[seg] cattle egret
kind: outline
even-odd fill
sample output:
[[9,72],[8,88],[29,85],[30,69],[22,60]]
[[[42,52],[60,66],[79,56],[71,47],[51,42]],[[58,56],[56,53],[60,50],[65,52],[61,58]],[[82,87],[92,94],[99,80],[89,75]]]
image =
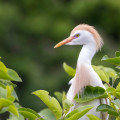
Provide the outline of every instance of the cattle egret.
[[[72,110],[80,106],[87,105],[94,105],[95,107],[88,112],[88,114],[92,114],[102,119],[103,120],[107,120],[108,118],[108,117],[107,113],[96,112],[96,107],[102,103],[103,104],[108,104],[109,101],[108,100],[104,98],[102,99],[98,99],[85,103],[79,104],[74,101],[74,99],[75,95],[83,92],[84,91],[84,87],[88,85],[95,86],[99,86],[105,88],[100,78],[94,70],[91,65],[91,61],[96,52],[101,49],[102,45],[103,45],[103,41],[101,37],[98,33],[94,28],[95,27],[90,26],[86,24],[81,24],[77,26],[72,30],[72,31],[69,37],[62,41],[57,44],[54,48],[61,47],[59,46],[66,45],[81,45],[83,46],[80,53],[78,57],[77,63],[76,72],[75,76],[71,79],[70,83],[71,85],[69,89],[67,94],[67,98],[72,101],[73,101],[74,105],[71,109]],[[85,116],[83,116],[83,117],[78,120],[90,120]]]

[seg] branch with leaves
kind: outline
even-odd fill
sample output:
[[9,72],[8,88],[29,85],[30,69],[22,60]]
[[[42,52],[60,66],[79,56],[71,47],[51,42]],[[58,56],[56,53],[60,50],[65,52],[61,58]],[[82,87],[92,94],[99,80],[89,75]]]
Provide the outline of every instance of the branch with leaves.
[[[72,102],[66,98],[66,96],[65,92],[61,93],[60,92],[56,92],[54,93],[55,97],[51,97],[47,91],[43,90],[39,90],[32,93],[42,100],[44,103],[48,108],[46,108],[42,110],[38,113],[31,109],[22,107],[19,103],[19,100],[14,88],[17,86],[13,83],[13,81],[20,82],[22,81],[18,74],[13,70],[8,68],[0,61],[0,114],[2,114],[8,111],[10,114],[9,113],[9,118],[7,120],[58,120],[77,120],[83,116],[85,115],[91,120],[99,120],[101,119],[91,114],[87,114],[87,112],[93,108],[95,106],[88,105],[80,107],[77,108],[72,111],[69,110],[74,106]],[[94,100],[100,98],[108,98],[110,102],[110,104],[109,105],[103,104],[99,105],[96,110],[96,111],[101,112],[106,112],[110,115],[109,120],[115,120],[113,119],[119,120],[120,118],[120,72],[119,74],[120,66],[120,52],[117,51],[115,57],[113,58],[108,58],[108,56],[104,56],[101,61],[104,61],[109,62],[115,65],[118,70],[117,69],[117,73],[114,69],[107,67],[101,66],[97,66],[93,65],[93,68],[99,76],[104,83],[106,90],[102,89],[104,88],[98,87],[86,86],[85,89],[84,93],[81,97],[80,95],[75,97],[74,100],[78,103],[83,103]],[[67,74],[72,77],[75,75],[76,70],[69,66],[65,63],[63,63],[63,67]]]

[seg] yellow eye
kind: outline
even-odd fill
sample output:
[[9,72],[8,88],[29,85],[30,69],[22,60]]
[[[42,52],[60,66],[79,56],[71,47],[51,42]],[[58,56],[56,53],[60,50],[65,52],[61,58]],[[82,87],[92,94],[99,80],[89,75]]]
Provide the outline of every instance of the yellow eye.
[[78,37],[81,35],[77,34],[74,36]]

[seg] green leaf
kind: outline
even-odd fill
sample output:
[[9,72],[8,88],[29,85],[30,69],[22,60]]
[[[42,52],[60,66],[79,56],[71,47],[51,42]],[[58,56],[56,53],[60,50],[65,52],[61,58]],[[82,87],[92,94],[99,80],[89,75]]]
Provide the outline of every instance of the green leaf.
[[120,100],[118,99],[114,100],[112,102],[117,110],[119,110],[120,108]]
[[15,90],[13,90],[12,95],[13,97],[14,95],[14,97],[18,102],[19,100]]
[[106,112],[111,115],[116,116],[118,116],[119,115],[115,109],[114,109],[110,106],[106,104],[103,104],[99,105],[96,109],[96,111],[99,111]]
[[9,100],[4,98],[0,98],[0,110],[4,107],[8,107],[10,105],[15,105]]
[[106,92],[107,90],[107,93],[114,94],[114,93],[116,89],[111,87],[107,88]]
[[74,110],[68,114],[67,115],[65,118],[65,120],[77,120],[87,113],[90,109],[91,110],[94,106],[88,105],[84,106],[78,108]]
[[13,70],[8,68],[7,71],[8,74],[11,79],[11,80],[16,81],[22,82],[20,81],[22,81],[20,77],[19,76],[16,71]]
[[12,102],[12,101],[9,100],[4,98],[0,98],[0,110],[2,110],[2,108],[7,107],[8,107],[8,111],[13,113],[14,115],[18,116],[18,111],[16,107]]
[[120,117],[118,117],[114,120],[120,120]]
[[8,111],[12,113],[17,116],[19,116],[18,110],[17,109],[14,105],[10,105],[8,108]]
[[0,87],[4,88],[5,90],[6,86],[2,83],[0,81]]
[[46,108],[47,109],[44,109],[39,112],[40,116],[41,116],[45,119],[43,120],[56,120],[56,119],[53,113],[50,109]]
[[58,92],[55,92],[54,95],[56,96],[60,103],[62,103],[62,95],[63,97],[62,93]]
[[73,105],[73,104],[69,99],[65,99],[63,102],[63,109],[64,109],[68,111],[69,111],[69,110]]
[[119,82],[114,93],[114,96],[120,99],[120,84]]
[[7,68],[6,67],[0,60],[0,79],[8,80],[17,81],[21,82],[22,80],[21,79],[15,71],[11,69]]
[[1,87],[0,88],[0,98],[7,98],[7,90],[5,88]]
[[3,63],[3,62],[0,61],[0,71],[2,71],[7,72],[7,68],[6,67]]
[[120,57],[109,58],[106,54],[104,57],[103,55],[102,61],[106,61],[111,63],[115,65],[120,65]]
[[102,80],[108,83],[109,83],[109,77],[106,76],[105,72],[96,66],[92,65],[92,66],[95,71],[99,76],[101,79]]
[[79,103],[82,103],[94,100],[95,99],[102,98],[106,98],[109,96],[105,93],[105,89],[101,87],[96,86],[98,87],[88,86],[86,86],[83,94],[78,97],[77,94],[74,99],[74,100]]
[[69,66],[64,62],[63,65],[63,67],[65,71],[68,75],[73,77],[75,75],[76,71],[76,70]]
[[101,119],[91,114],[89,114],[85,115],[90,119],[88,120],[101,120]]
[[6,80],[0,79],[0,83],[2,83],[5,87],[5,89],[7,85],[12,85],[14,87],[18,86],[17,85],[12,83],[10,80]]
[[20,113],[18,117],[12,114],[11,114],[7,120],[25,120],[25,119]]
[[117,89],[115,90],[120,92],[120,84],[119,82],[116,88]]
[[44,120],[40,115],[33,110],[28,108],[19,108],[18,110],[20,114],[24,116],[24,117],[29,119],[30,120],[36,120],[34,119],[40,120]]
[[25,120],[25,119],[20,113],[18,117],[13,114],[10,114],[9,118],[6,120]]
[[115,55],[117,56],[115,57],[120,57],[120,51],[116,51]]
[[62,109],[58,101],[53,97],[49,96],[49,92],[43,90],[39,90],[32,93],[34,94],[40,98],[50,109],[54,114],[57,120],[62,116]]

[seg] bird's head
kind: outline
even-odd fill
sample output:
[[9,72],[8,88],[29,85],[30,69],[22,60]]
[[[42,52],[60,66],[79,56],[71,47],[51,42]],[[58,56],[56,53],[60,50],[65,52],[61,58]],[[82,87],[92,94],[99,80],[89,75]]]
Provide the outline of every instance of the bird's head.
[[86,44],[91,45],[95,45],[96,51],[97,51],[101,48],[103,44],[103,40],[102,39],[98,33],[94,28],[93,26],[90,26],[86,24],[81,24],[77,26],[72,30],[72,31],[69,37],[64,40],[60,42],[56,45],[53,47],[55,48],[59,47],[63,45],[88,45]]

